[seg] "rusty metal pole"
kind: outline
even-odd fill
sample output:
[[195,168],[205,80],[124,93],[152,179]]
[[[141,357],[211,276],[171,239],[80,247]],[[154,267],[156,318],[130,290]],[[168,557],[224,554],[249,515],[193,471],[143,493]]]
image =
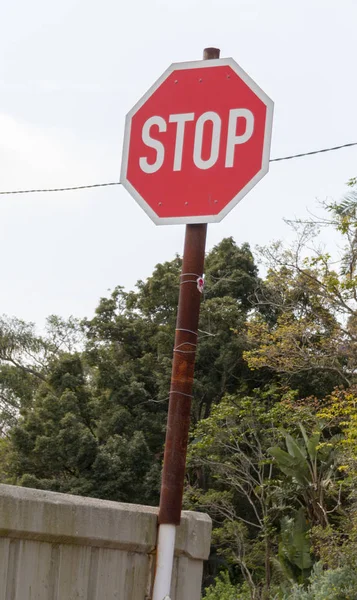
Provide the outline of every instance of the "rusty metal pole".
[[[169,528],[165,530],[165,526],[176,526],[180,525],[189,429],[195,359],[198,339],[198,326],[201,296],[196,280],[203,275],[207,224],[187,224],[186,229],[177,318],[174,347],[168,416],[159,512],[159,538],[157,552],[157,568],[154,589],[153,600],[162,600],[169,597],[174,543],[174,530]],[[203,55],[203,60],[218,59],[221,52],[215,48],[206,48]]]
[[168,416],[159,515],[159,524],[168,524],[179,525],[180,521],[186,462],[186,454],[190,421],[190,416],[194,369],[198,332],[198,325],[201,295],[197,286],[197,280],[203,273],[207,225],[202,223],[195,225],[187,225],[186,228],[179,299],[175,336]]

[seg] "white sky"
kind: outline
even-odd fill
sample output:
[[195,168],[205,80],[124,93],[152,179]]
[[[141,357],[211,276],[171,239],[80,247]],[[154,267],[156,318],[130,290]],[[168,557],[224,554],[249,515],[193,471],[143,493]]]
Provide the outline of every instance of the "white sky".
[[[203,47],[214,45],[221,48],[221,57],[232,56],[275,102],[272,158],[357,140],[357,115],[356,44],[357,0],[215,0],[146,1],[142,0],[60,0],[14,0],[0,4],[0,190],[33,187],[50,187],[119,180],[124,115],[172,62],[201,59]],[[48,314],[91,316],[100,297],[117,284],[131,288],[137,279],[149,276],[156,263],[169,259],[182,250],[184,226],[155,226],[124,189],[117,187],[67,193],[0,196],[0,312],[42,324]],[[345,190],[345,182],[357,173],[357,147],[336,152],[271,165],[270,174],[219,224],[209,226],[208,248],[232,234],[238,243],[264,244],[273,239],[290,237],[282,217],[300,216],[316,206],[316,198],[339,197]]]

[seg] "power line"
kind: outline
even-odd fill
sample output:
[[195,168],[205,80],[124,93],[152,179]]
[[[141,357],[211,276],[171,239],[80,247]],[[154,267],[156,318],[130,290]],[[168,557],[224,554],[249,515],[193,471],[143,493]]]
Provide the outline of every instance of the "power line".
[[59,192],[86,189],[102,187],[113,186],[120,185],[120,182],[108,182],[106,183],[101,183],[85,185],[76,186],[59,188],[32,189],[19,190],[9,191],[0,191],[0,195],[13,194],[41,193],[46,192]]
[[302,157],[309,156],[322,153],[334,151],[345,148],[355,146],[357,145],[357,141],[352,143],[348,143],[343,145],[327,148],[322,149],[308,152],[287,156],[271,159],[270,162],[275,162],[293,159]]
[[[102,183],[56,188],[32,189],[0,191],[0,195],[28,194],[37,193],[42,193],[59,192],[79,190],[96,188],[121,185],[121,182],[105,182],[107,183]],[[323,153],[330,152],[354,146],[357,146],[357,142],[351,142],[353,143],[348,143],[338,146],[321,149],[298,154],[270,159],[270,162],[279,162]]]

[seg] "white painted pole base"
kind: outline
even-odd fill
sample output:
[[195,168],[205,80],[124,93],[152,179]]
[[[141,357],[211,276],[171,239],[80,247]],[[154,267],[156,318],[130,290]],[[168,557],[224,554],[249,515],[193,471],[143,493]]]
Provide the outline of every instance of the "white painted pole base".
[[152,600],[170,600],[170,594],[172,575],[175,544],[176,530],[176,525],[163,524],[159,526],[156,563],[156,570]]

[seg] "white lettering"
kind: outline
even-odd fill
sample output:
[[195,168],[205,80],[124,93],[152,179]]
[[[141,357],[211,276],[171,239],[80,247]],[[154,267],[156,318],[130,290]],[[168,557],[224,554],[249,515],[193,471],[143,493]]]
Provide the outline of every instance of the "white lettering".
[[[220,116],[211,110],[202,114],[197,120],[195,130],[193,153],[193,161],[197,168],[204,170],[209,169],[216,164],[219,156],[222,124]],[[252,137],[254,130],[254,115],[250,110],[243,108],[237,108],[229,111],[225,167],[234,167],[235,147],[245,143]],[[144,123],[142,131],[142,140],[146,146],[156,151],[156,157],[154,163],[149,163],[147,157],[139,157],[140,169],[145,173],[149,174],[157,172],[162,166],[165,158],[165,148],[163,143],[151,136],[151,128],[155,125],[160,133],[167,131],[167,123],[161,116],[152,116]],[[187,122],[194,121],[195,113],[169,114],[169,123],[176,123],[176,134],[173,164],[173,171],[181,171],[185,136],[185,126]],[[202,158],[204,129],[207,122],[212,122],[212,135],[209,156],[206,160]],[[241,118],[245,119],[245,131],[237,136],[238,122]]]
[[[240,109],[231,109],[229,115],[227,143],[226,154],[225,167],[233,167],[234,163],[235,146],[247,142],[252,136],[254,129],[254,115],[250,110],[242,108]],[[246,118],[246,127],[244,133],[240,135],[236,135],[237,127],[237,122],[240,117]]]
[[[193,158],[195,165],[199,168],[204,170],[212,167],[216,162],[218,158],[220,141],[221,127],[221,119],[217,113],[210,111],[201,115],[198,119],[196,125],[194,145]],[[202,159],[202,147],[204,126],[207,121],[212,121],[213,126],[210,155],[206,160]]]
[[169,123],[177,123],[176,138],[173,171],[180,171],[182,166],[182,159],[184,138],[185,124],[186,122],[194,120],[194,113],[185,113],[181,114],[174,114],[169,116]]
[[140,157],[139,160],[140,167],[144,173],[148,173],[149,174],[154,173],[160,169],[164,161],[165,153],[164,145],[158,140],[151,137],[150,132],[152,126],[157,126],[160,133],[161,132],[166,132],[167,125],[164,119],[159,116],[150,117],[144,124],[142,131],[142,139],[145,145],[156,150],[156,160],[153,164],[148,163],[147,157]]

